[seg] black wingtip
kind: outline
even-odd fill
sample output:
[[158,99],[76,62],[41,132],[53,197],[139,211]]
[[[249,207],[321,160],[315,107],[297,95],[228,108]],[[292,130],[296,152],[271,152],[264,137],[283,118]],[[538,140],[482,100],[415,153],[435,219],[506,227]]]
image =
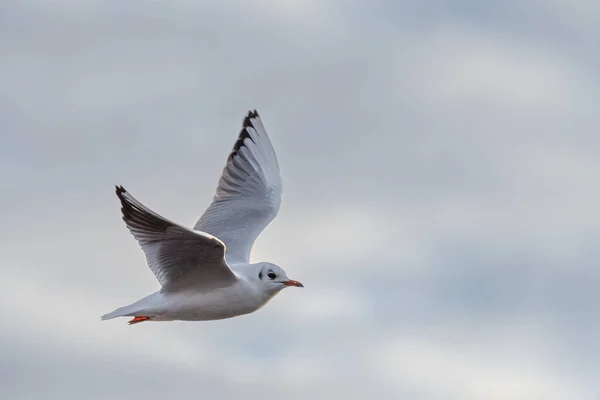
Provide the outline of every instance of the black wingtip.
[[122,186],[120,185],[116,185],[115,187],[115,191],[118,197],[121,198],[123,194],[127,193],[126,189]]
[[121,208],[122,216],[123,220],[127,223],[133,218],[136,211],[139,212],[138,208],[132,200],[126,196],[128,193],[124,187],[120,185],[116,185],[115,190],[121,204]]
[[130,203],[126,198],[125,195],[127,191],[124,187],[120,185],[116,185],[115,187],[115,191],[118,198],[121,204],[121,210],[124,218],[130,214],[132,205]]
[[252,119],[260,117],[255,109],[248,111],[248,112],[245,118],[244,117],[243,126],[244,128],[249,127],[247,126],[253,127],[251,120]]
[[240,148],[244,145],[244,140],[247,138],[253,141],[253,140],[245,127],[244,127],[240,133],[238,139],[234,145],[233,152],[238,152]]
[[244,146],[244,139],[249,137],[251,141],[252,140],[249,135],[246,129],[246,127],[244,127],[240,133],[233,147],[232,151],[229,156],[228,160],[231,160],[239,154],[239,151],[242,146]]
[[254,109],[249,111],[244,119],[242,129],[234,145],[233,149],[228,158],[230,160],[237,156],[241,147],[244,146],[244,140],[247,138],[253,141],[253,140],[247,130],[248,127],[254,128],[251,119],[258,118],[259,116],[258,112]]

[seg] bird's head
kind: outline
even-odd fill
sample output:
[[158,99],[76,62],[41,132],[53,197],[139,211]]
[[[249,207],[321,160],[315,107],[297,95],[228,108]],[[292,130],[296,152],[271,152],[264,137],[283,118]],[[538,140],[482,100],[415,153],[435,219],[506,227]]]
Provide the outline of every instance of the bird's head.
[[300,287],[304,287],[302,283],[288,278],[286,272],[280,267],[271,263],[263,262],[258,265],[257,277],[265,289],[269,292],[275,293],[289,286]]

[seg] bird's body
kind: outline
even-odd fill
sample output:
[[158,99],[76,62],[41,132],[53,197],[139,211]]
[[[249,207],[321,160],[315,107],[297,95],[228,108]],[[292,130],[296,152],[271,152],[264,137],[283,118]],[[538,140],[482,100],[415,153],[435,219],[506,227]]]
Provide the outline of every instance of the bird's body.
[[283,270],[275,264],[264,262],[249,264],[250,251],[255,239],[277,214],[281,199],[281,181],[277,159],[272,146],[258,114],[254,110],[245,118],[243,128],[228,159],[212,203],[192,229],[174,223],[149,209],[133,197],[122,187],[117,187],[116,192],[122,204],[123,220],[144,251],[149,266],[162,286],[160,290],[137,301],[103,316],[102,320],[125,316],[135,317],[129,322],[182,320],[189,321],[218,320],[251,313],[259,309],[286,286],[303,286],[299,282],[289,279]]
[[133,316],[150,315],[152,320],[159,321],[177,320],[196,321],[218,320],[252,313],[264,305],[272,296],[262,293],[242,276],[239,281],[227,287],[208,290],[185,290],[173,293],[164,293],[158,291],[130,305],[116,310],[116,314]]

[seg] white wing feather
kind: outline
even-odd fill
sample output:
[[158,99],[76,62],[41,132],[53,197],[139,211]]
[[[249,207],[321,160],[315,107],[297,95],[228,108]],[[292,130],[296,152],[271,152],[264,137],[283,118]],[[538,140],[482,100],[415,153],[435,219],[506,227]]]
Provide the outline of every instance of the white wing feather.
[[225,246],[223,242],[209,234],[194,231],[170,221],[149,209],[127,192],[124,188],[119,186],[115,191],[121,202],[123,218],[128,228],[143,250],[150,268],[162,286],[163,291],[177,290],[187,287],[192,287],[196,288],[205,286],[213,288],[228,286],[237,280],[236,276],[230,269],[224,260]]
[[227,245],[226,258],[229,264],[249,263],[251,249],[256,238],[275,217],[280,209],[282,186],[279,167],[276,155],[265,128],[256,110],[248,113],[244,120],[243,127],[225,166],[212,203],[194,226],[194,230],[205,232],[217,237]]

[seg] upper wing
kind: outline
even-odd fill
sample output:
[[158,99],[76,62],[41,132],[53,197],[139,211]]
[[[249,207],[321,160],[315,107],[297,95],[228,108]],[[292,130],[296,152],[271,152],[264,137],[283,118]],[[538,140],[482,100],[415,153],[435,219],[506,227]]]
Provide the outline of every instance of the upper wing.
[[224,168],[213,201],[193,229],[215,235],[227,245],[227,259],[229,263],[249,263],[251,247],[258,236],[277,214],[281,201],[282,185],[277,157],[258,113],[254,110],[249,112],[244,120],[242,129]]
[[237,279],[224,260],[225,246],[220,240],[206,233],[196,232],[172,222],[149,209],[129,194],[122,186],[118,186],[115,191],[121,202],[123,218],[127,226],[144,251],[149,266],[165,290],[194,286],[220,287],[229,285]]

